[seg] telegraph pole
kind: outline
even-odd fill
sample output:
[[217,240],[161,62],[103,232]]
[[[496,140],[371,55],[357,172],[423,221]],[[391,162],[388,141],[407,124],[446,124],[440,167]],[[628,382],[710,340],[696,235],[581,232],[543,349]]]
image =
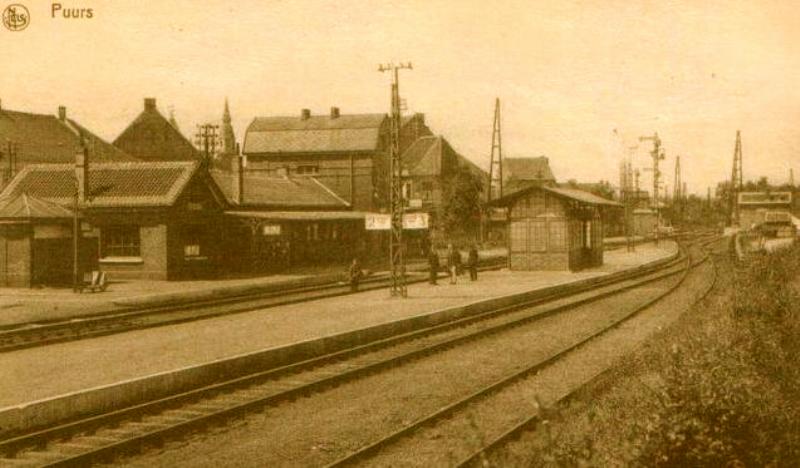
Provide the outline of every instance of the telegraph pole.
[[379,65],[378,72],[391,72],[392,76],[391,91],[391,127],[389,151],[390,167],[390,200],[391,218],[390,261],[392,286],[390,292],[392,296],[407,297],[406,272],[403,251],[403,226],[404,204],[402,185],[402,165],[400,147],[401,102],[399,92],[399,69],[412,69],[412,64],[409,62],[397,64],[391,63]]
[[731,185],[729,191],[730,226],[738,225],[739,221],[738,194],[741,190],[743,185],[742,152],[740,132],[737,129],[731,180]]
[[216,152],[217,138],[217,132],[219,128],[219,125],[211,124],[207,124],[197,125],[197,132],[195,136],[195,144],[203,151],[206,164],[210,165],[212,157]]
[[659,233],[658,231],[661,224],[659,205],[659,180],[660,176],[659,165],[659,161],[665,159],[665,156],[661,147],[661,141],[657,133],[652,136],[639,137],[639,141],[653,141],[653,149],[651,152],[651,156],[653,160],[653,165],[652,169],[653,175],[653,205],[656,212],[656,219],[655,242],[658,246],[659,238]]

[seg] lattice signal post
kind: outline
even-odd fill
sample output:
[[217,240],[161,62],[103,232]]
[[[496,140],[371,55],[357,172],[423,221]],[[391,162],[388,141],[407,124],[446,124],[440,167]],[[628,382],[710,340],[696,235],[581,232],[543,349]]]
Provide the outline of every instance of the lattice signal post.
[[379,72],[390,72],[392,77],[391,90],[391,126],[389,150],[390,168],[390,201],[391,217],[390,264],[392,285],[390,292],[392,296],[407,297],[406,271],[404,258],[403,231],[404,200],[402,186],[402,165],[400,149],[401,101],[399,93],[399,69],[412,69],[412,64],[409,62],[396,64],[392,63],[379,65]]
[[653,208],[656,212],[656,217],[655,244],[658,245],[659,239],[659,228],[661,224],[659,205],[659,196],[660,186],[659,182],[660,176],[659,161],[665,159],[665,156],[661,147],[661,141],[657,133],[652,136],[646,136],[638,138],[641,141],[653,141],[653,149],[651,152],[651,156],[653,160],[653,165],[652,169],[653,175]]
[[742,188],[743,184],[742,155],[742,149],[740,131],[737,129],[732,171],[731,184],[729,192],[730,226],[736,226],[739,222],[738,195]]
[[489,188],[487,191],[487,203],[491,202],[493,198],[501,198],[503,194],[502,155],[501,133],[500,120],[500,100],[496,97],[494,116],[492,139],[492,143],[490,155],[489,182]]

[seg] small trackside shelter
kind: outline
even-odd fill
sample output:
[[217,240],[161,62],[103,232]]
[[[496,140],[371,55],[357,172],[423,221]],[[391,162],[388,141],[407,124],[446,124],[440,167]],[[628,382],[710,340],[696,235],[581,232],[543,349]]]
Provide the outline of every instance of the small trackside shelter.
[[509,267],[513,270],[569,270],[573,271],[603,265],[603,213],[607,208],[620,207],[617,203],[584,191],[575,189],[541,186],[532,186],[493,201],[491,205],[505,207],[508,211]]

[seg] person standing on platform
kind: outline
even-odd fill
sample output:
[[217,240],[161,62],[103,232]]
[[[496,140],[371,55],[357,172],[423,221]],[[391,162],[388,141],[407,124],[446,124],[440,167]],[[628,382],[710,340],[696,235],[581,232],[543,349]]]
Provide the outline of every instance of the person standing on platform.
[[429,277],[429,284],[433,285],[437,285],[438,273],[440,267],[439,263],[439,259],[437,251],[431,245],[428,250]]
[[454,248],[453,244],[448,244],[448,251],[447,264],[450,275],[450,284],[456,284],[457,280],[458,270],[460,263],[460,252]]
[[359,287],[360,280],[363,275],[360,263],[357,258],[354,257],[349,269],[349,274],[350,292],[357,292]]
[[469,249],[467,265],[469,270],[470,278],[471,281],[476,281],[478,276],[478,262],[479,260],[477,247],[473,244]]

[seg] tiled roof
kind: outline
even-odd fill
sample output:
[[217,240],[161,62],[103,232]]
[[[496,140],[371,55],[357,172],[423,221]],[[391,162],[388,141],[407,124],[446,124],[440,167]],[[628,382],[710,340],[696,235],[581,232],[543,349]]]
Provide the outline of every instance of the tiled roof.
[[425,136],[417,139],[402,155],[402,163],[404,172],[411,176],[441,176],[444,168],[453,163],[465,166],[474,174],[482,179],[489,176],[483,170],[466,158],[455,151],[443,136]]
[[278,221],[316,221],[339,220],[364,220],[366,216],[365,212],[342,211],[225,211],[227,215],[239,217],[264,219]]
[[792,198],[792,192],[740,192],[738,195],[738,205],[772,205],[791,204]]
[[351,114],[332,118],[327,115],[311,116],[306,119],[299,117],[256,117],[248,127],[244,139],[243,153],[247,154],[270,153],[295,153],[373,151],[378,150],[381,131],[388,119],[385,114]]
[[515,200],[535,190],[540,190],[548,192],[560,197],[590,205],[595,205],[617,207],[622,206],[618,203],[598,196],[591,193],[576,189],[554,187],[542,186],[532,186],[509,194],[494,200],[490,203],[495,206],[508,206]]
[[67,219],[73,216],[72,211],[54,203],[29,195],[26,192],[19,195],[0,200],[0,219],[23,219],[29,221],[33,220],[54,219]]
[[504,182],[511,179],[528,180],[555,181],[555,178],[550,168],[548,158],[543,156],[542,157],[524,158],[503,158],[503,174]]
[[91,153],[91,157],[97,161],[131,161],[136,160],[121,150],[106,142],[72,119],[60,120],[57,116],[13,111],[2,109],[0,113],[0,151],[6,152],[6,140],[17,143],[17,163],[20,167],[34,163],[64,163],[74,161],[75,155],[81,148],[81,137],[83,137]]
[[[329,189],[312,177],[298,177],[294,178],[272,177],[245,171],[243,182],[243,203],[238,206],[267,208],[272,207],[319,208],[344,209],[349,208],[349,204],[335,194]],[[212,177],[231,205],[235,205],[232,190],[235,175],[231,172],[216,170],[212,172]]]
[[[199,166],[198,162],[174,162],[90,163],[87,207],[126,207],[149,206],[172,206],[182,192]],[[73,164],[38,164],[28,166],[20,172],[0,194],[0,198],[11,197],[24,193],[55,203],[68,206],[72,203],[75,191],[75,171]]]
[[153,101],[152,106],[146,107],[128,127],[114,140],[113,144],[139,160],[148,161],[195,161],[201,158],[200,152],[162,115],[158,111]]

